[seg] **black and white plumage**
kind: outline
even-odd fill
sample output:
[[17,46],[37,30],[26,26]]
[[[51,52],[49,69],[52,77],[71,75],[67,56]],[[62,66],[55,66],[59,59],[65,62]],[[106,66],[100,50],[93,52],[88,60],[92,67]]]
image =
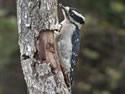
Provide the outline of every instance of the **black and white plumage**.
[[64,74],[65,80],[67,84],[68,87],[71,88],[72,80],[72,75],[74,70],[77,63],[77,59],[79,54],[80,44],[80,29],[83,23],[84,25],[85,21],[85,18],[77,9],[63,6],[61,3],[60,6],[62,9],[64,17],[64,20],[60,23],[59,28],[60,31],[57,37],[58,41],[57,40],[58,45],[59,61],[60,59],[61,66]]
[[80,31],[78,27],[75,28],[77,29],[73,32],[72,39],[72,54],[70,64],[71,62],[71,76],[70,74],[71,78],[70,76],[71,82],[72,84],[72,78],[73,72],[77,63],[78,55],[79,55],[80,45],[80,32],[78,31]]

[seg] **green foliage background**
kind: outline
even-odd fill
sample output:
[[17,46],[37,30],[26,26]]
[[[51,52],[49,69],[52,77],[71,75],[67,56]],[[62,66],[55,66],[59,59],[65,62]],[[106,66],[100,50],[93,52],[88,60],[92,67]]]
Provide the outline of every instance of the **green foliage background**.
[[[64,3],[62,4],[78,8],[85,16],[86,18],[86,24],[82,27],[81,32],[81,47],[78,64],[74,75],[75,76],[73,86],[73,94],[125,94],[125,59],[125,1],[123,0],[59,0],[59,2]],[[0,3],[0,58],[0,94],[26,94],[26,86],[24,82],[19,58],[18,37],[18,33],[16,19],[16,0],[14,0],[10,2],[10,0],[1,0]],[[62,19],[62,15],[60,13],[58,18]]]
[[0,69],[3,68],[4,65],[8,63],[9,63],[9,62],[11,58],[11,54],[16,51],[17,51],[17,28],[16,19],[14,17],[8,18],[4,17],[6,13],[4,12],[6,11],[0,10],[0,45],[1,43],[0,47],[1,51],[0,49],[0,65],[1,63]]

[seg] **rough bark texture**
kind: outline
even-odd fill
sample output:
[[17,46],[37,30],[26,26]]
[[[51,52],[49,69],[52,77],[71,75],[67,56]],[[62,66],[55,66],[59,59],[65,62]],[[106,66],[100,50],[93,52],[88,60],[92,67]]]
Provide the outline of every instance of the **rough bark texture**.
[[21,57],[21,63],[24,75],[25,80],[27,85],[27,87],[29,94],[69,94],[68,90],[65,84],[64,78],[60,68],[59,62],[54,35],[54,30],[57,29],[58,22],[57,13],[57,0],[17,0],[17,13],[19,37],[19,42]]

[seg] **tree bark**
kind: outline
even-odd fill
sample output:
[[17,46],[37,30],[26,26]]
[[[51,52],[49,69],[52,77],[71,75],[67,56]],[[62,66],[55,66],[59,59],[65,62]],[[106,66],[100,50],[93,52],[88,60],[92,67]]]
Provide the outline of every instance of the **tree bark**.
[[54,30],[58,29],[57,28],[58,23],[57,10],[57,0],[17,0],[17,12],[18,26],[19,40],[19,44],[21,56],[21,63],[24,75],[25,80],[27,85],[27,87],[29,94],[69,94],[69,92],[65,83],[63,75],[60,67],[59,60],[57,52],[56,43],[54,36]]

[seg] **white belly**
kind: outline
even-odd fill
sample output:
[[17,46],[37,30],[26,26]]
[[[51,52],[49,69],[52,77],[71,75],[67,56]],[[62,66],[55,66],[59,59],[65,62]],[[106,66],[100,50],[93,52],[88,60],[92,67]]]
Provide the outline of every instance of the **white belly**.
[[72,52],[72,46],[70,38],[65,38],[67,39],[63,39],[58,42],[58,49],[59,53],[60,63],[63,64],[67,71],[70,71],[69,67],[71,67],[70,63]]

